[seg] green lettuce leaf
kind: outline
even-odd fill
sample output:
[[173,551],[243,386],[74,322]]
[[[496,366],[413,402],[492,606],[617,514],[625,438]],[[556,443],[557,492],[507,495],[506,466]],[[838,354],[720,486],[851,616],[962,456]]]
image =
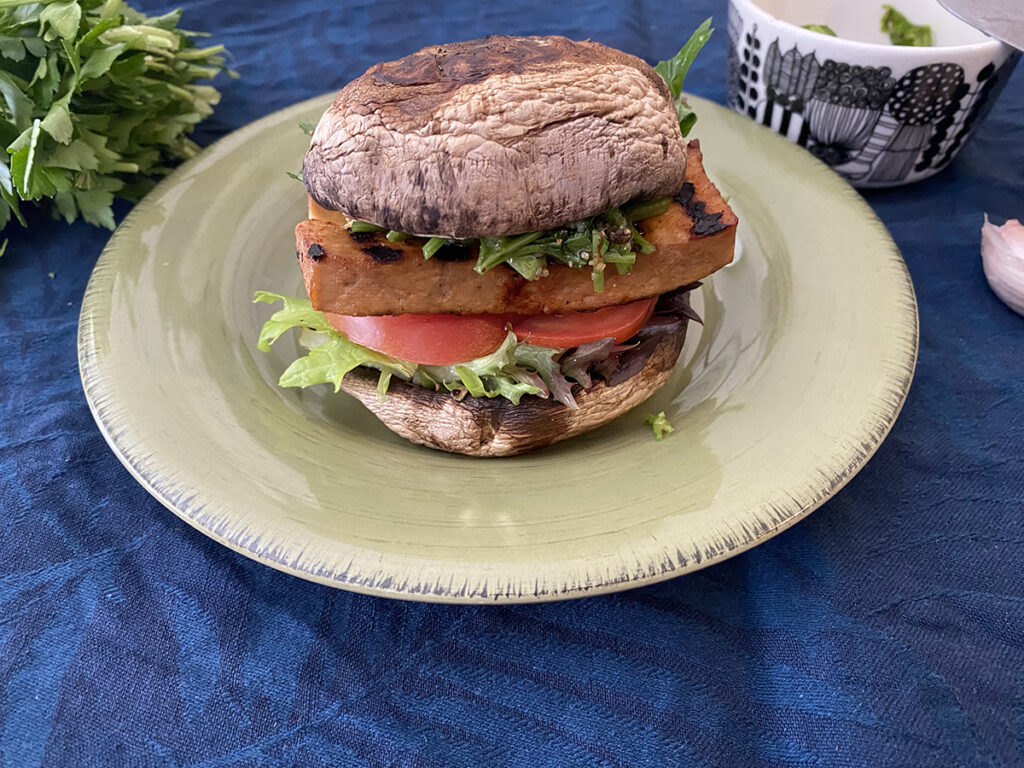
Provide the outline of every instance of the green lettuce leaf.
[[[428,381],[440,382],[447,390],[455,392],[462,388],[474,397],[504,397],[517,405],[522,396],[528,394],[545,397],[549,394],[520,351],[529,345],[518,345],[515,334],[510,331],[501,346],[491,354],[474,360],[450,366],[419,366],[419,374],[426,372]],[[555,350],[547,350],[549,356],[558,354]]]
[[281,375],[279,385],[287,387],[305,387],[329,382],[337,392],[345,375],[358,366],[364,365],[380,368],[383,381],[378,389],[385,391],[391,374],[398,374],[404,378],[411,378],[414,365],[403,362],[356,344],[334,330],[319,311],[314,310],[308,300],[259,290],[254,296],[254,302],[272,303],[280,301],[285,305],[263,325],[257,346],[262,351],[269,351],[271,346],[286,331],[292,328],[308,329],[322,336],[322,342],[310,349],[308,354],[294,361]]
[[329,332],[333,330],[322,313],[313,309],[309,299],[288,296],[266,291],[257,291],[254,295],[254,303],[265,303],[272,304],[278,301],[283,302],[283,308],[274,313],[262,328],[258,344],[260,350],[266,352],[270,351],[270,346],[286,331],[295,327],[299,327],[322,332]]
[[309,350],[308,354],[295,360],[281,375],[279,385],[286,387],[305,387],[323,383],[333,384],[335,392],[339,391],[343,377],[356,367],[367,365],[380,368],[383,384],[379,384],[385,392],[392,373],[399,372],[409,375],[411,374],[406,364],[375,352],[352,342],[340,334],[332,334],[325,342]]

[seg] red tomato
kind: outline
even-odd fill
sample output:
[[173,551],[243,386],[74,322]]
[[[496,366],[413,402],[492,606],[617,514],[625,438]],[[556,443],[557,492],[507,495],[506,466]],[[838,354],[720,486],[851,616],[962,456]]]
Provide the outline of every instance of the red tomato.
[[506,326],[510,322],[518,340],[555,349],[567,349],[583,343],[609,337],[623,342],[632,337],[647,321],[653,312],[657,299],[653,298],[596,310],[563,314],[515,316],[487,314],[456,315],[452,314],[406,314],[395,316],[348,316],[324,312],[329,323],[354,342],[399,359],[429,365],[443,365],[464,362],[489,354],[498,348],[507,335]]
[[329,323],[355,343],[403,360],[430,365],[440,365],[464,362],[487,355],[498,348],[507,335],[505,318],[499,315],[407,314],[392,316],[348,316],[324,312]]
[[518,339],[534,345],[559,349],[566,349],[587,342],[613,336],[618,343],[624,342],[638,332],[651,316],[657,301],[656,297],[621,305],[602,308],[598,310],[560,314],[522,316],[511,318],[513,329]]

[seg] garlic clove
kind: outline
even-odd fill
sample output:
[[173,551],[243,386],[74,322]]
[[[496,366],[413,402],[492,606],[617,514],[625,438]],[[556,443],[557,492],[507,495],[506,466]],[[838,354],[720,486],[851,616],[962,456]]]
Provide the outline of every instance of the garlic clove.
[[1011,219],[1001,226],[991,224],[986,213],[982,231],[981,254],[985,276],[993,292],[1012,309],[1019,314],[1024,315],[1024,227],[1018,219]]

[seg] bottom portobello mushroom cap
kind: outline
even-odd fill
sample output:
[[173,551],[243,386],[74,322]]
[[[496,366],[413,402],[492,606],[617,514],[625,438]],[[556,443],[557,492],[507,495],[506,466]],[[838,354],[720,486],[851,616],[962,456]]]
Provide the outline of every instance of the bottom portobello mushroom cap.
[[696,318],[683,293],[678,292],[686,309],[671,316],[655,315],[639,334],[640,344],[620,353],[616,369],[604,380],[595,380],[589,389],[574,388],[577,410],[556,401],[527,395],[515,406],[504,399],[468,396],[458,399],[447,391],[435,392],[416,384],[394,379],[383,402],[378,399],[378,371],[358,367],[345,376],[340,387],[370,409],[389,429],[409,440],[431,448],[468,455],[486,457],[511,456],[549,445],[600,427],[646,400],[665,384],[677,363],[686,336],[687,318]]

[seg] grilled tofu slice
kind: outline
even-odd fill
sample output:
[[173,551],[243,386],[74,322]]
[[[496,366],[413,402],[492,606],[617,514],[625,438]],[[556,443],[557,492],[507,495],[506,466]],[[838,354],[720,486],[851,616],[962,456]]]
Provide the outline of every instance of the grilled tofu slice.
[[310,200],[310,219],[296,225],[296,253],[314,309],[348,315],[390,315],[408,313],[495,313],[536,314],[586,310],[624,303],[665,293],[700,279],[732,262],[737,219],[704,170],[698,141],[691,141],[687,148],[686,183],[667,212],[638,223],[645,237],[657,249],[651,254],[639,254],[633,272],[620,276],[613,267],[605,270],[605,291],[595,293],[590,268],[578,269],[555,263],[548,265],[548,275],[529,281],[504,264],[481,275],[473,270],[477,260],[476,247],[449,245],[427,261],[421,253],[422,239],[413,237],[403,242],[388,242],[383,232],[354,233],[347,230],[348,218],[339,212],[322,209]]

